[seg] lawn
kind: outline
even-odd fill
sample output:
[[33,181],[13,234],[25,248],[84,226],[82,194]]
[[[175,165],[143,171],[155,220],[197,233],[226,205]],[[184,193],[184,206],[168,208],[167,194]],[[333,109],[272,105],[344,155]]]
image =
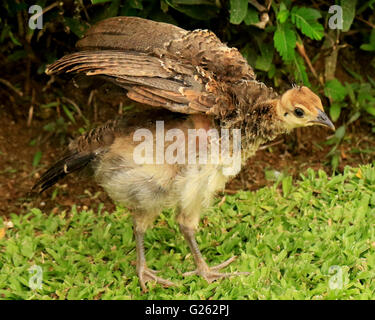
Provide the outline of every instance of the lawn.
[[[218,198],[215,205],[204,214],[197,237],[201,249],[209,264],[214,265],[234,255],[239,257],[226,271],[250,271],[250,275],[231,278],[208,284],[202,279],[195,276],[183,278],[182,273],[194,269],[193,259],[174,219],[172,211],[165,211],[157,221],[154,228],[146,233],[145,243],[149,267],[160,270],[160,275],[175,282],[175,287],[165,288],[150,282],[147,294],[141,293],[135,270],[136,255],[130,215],[124,208],[118,206],[115,212],[78,211],[74,208],[54,214],[35,209],[23,214],[12,214],[9,219],[0,218],[0,299],[375,299],[375,167],[369,165],[358,168],[346,168],[343,174],[329,177],[322,171],[316,172],[309,170],[295,182],[289,177],[280,176],[273,187],[260,189],[256,192],[239,192],[234,196],[226,195],[225,200]],[[37,273],[41,274],[42,281],[38,287]],[[28,271],[33,265],[36,270]]]

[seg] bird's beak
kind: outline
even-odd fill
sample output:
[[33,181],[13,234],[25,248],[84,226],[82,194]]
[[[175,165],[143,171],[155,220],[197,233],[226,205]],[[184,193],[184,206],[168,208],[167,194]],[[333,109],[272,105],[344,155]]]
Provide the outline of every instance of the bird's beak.
[[316,124],[319,124],[330,128],[334,131],[335,131],[335,127],[334,125],[329,118],[326,113],[318,109],[318,114],[316,118],[317,119],[310,121]]

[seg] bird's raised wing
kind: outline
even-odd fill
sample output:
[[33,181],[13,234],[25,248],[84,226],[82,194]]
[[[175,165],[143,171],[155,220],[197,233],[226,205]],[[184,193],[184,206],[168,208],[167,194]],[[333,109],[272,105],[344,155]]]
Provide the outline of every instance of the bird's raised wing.
[[186,31],[175,26],[134,17],[117,17],[105,20],[92,27],[83,39],[78,42],[77,46],[81,51],[64,57],[48,67],[46,73],[51,74],[61,72],[70,72],[83,73],[89,76],[102,76],[120,86],[126,88],[128,97],[138,102],[158,107],[163,107],[175,112],[188,113],[204,113],[221,115],[235,108],[230,92],[230,85],[239,81],[256,79],[253,71],[236,48],[229,48],[218,39],[212,32],[205,30]]
[[157,107],[163,107],[175,112],[190,114],[195,113],[205,113],[216,106],[216,98],[224,94],[215,85],[215,81],[210,80],[203,70],[198,71],[193,66],[184,64],[167,58],[159,58],[143,53],[108,50],[103,51],[84,51],[65,56],[47,68],[47,73],[52,74],[62,72],[70,72],[83,73],[89,76],[102,76],[108,80],[126,89],[128,97],[138,102]]

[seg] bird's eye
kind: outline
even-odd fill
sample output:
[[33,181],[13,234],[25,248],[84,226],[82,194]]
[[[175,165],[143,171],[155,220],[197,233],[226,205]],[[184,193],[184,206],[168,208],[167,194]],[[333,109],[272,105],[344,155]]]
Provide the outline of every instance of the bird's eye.
[[295,108],[294,113],[295,116],[299,118],[302,118],[304,115],[304,111],[300,108]]

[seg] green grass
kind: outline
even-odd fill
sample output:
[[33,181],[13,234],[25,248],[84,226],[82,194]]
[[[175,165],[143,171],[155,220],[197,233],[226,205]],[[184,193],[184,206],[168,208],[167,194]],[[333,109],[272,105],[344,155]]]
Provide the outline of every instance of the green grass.
[[[149,267],[160,270],[160,275],[175,282],[177,287],[165,288],[155,284],[149,284],[149,292],[142,295],[139,286],[134,264],[136,257],[130,217],[126,210],[119,207],[114,213],[71,210],[57,214],[43,214],[38,208],[22,215],[10,215],[14,226],[8,229],[0,241],[0,299],[375,299],[375,167],[365,165],[359,169],[346,168],[344,174],[330,178],[324,173],[310,170],[293,185],[287,176],[270,188],[264,188],[256,192],[240,192],[233,196],[226,196],[226,201],[220,207],[215,206],[206,213],[197,236],[202,252],[210,265],[216,264],[233,255],[240,256],[226,271],[251,271],[249,276],[235,277],[208,284],[202,279],[195,276],[183,278],[182,273],[194,269],[193,260],[175,222],[171,211],[166,211],[157,221],[154,228],[147,232],[145,242]],[[33,265],[39,265],[43,271],[42,289],[31,290],[28,284],[31,275],[28,270]],[[7,222],[0,219],[0,228]],[[332,287],[336,283],[340,288]]]

